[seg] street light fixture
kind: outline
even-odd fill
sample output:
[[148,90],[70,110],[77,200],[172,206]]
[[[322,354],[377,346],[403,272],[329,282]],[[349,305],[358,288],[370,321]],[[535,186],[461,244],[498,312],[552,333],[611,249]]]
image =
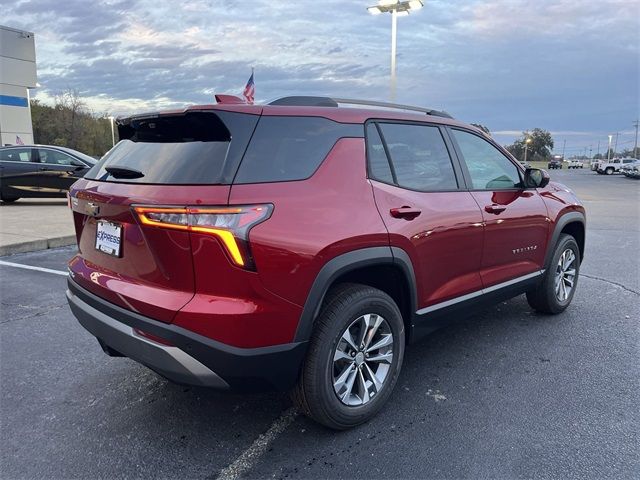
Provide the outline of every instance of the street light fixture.
[[529,144],[533,141],[532,140],[531,138],[526,138],[525,141],[525,148],[524,163],[526,164],[527,159],[528,145]]
[[391,59],[391,101],[395,101],[396,95],[396,58],[397,16],[407,16],[413,10],[418,10],[424,6],[423,0],[412,0],[408,1],[392,0],[379,0],[378,4],[367,8],[368,12],[374,15],[378,15],[384,13],[391,13],[392,17]]

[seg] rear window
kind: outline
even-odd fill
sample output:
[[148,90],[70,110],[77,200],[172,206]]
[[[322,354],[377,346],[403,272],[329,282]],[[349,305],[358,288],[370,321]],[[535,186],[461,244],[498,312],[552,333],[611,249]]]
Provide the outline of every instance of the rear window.
[[[135,119],[119,126],[119,135],[122,140],[86,174],[84,178],[110,182],[148,184],[230,184],[258,120],[258,116],[238,113],[217,111],[217,112],[190,112],[186,114]],[[106,167],[116,167],[134,170],[143,174],[140,178],[118,178],[107,172]]]
[[360,124],[343,124],[319,117],[262,116],[260,120],[233,184],[261,183],[302,180],[312,176],[337,141],[344,137],[363,137],[364,127]]

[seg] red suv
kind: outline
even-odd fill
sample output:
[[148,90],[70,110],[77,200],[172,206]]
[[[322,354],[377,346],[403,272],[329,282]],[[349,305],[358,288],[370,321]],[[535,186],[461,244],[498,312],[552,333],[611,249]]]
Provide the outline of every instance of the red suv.
[[69,263],[68,301],[79,322],[97,338],[107,355],[130,357],[175,382],[227,389],[291,389],[296,406],[320,423],[341,430],[369,420],[387,401],[400,373],[405,345],[479,306],[525,293],[532,308],[550,314],[562,312],[573,299],[585,242],[585,210],[570,188],[552,182],[543,170],[526,169],[484,133],[441,112],[406,106],[319,97],[286,97],[266,105],[247,105],[225,95],[218,104],[118,119],[119,143],[69,191],[79,252]]

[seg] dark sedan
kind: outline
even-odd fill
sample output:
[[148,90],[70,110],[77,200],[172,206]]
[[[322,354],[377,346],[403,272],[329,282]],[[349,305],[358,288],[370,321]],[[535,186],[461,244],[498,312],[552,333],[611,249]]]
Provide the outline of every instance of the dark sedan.
[[33,145],[31,146],[18,146],[0,147],[0,199],[6,203],[13,202],[22,197],[40,198],[47,197],[65,197],[70,186],[81,177],[95,164],[97,160],[80,152],[68,148],[53,146]]

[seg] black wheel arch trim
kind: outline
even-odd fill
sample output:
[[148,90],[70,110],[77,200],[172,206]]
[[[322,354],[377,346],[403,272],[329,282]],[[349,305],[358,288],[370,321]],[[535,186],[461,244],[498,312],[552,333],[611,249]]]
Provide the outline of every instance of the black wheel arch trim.
[[305,342],[310,339],[313,328],[314,322],[318,315],[326,294],[330,287],[338,278],[346,273],[365,267],[380,265],[396,265],[405,276],[409,287],[409,295],[412,318],[408,319],[413,326],[413,313],[416,309],[416,284],[414,272],[409,256],[405,251],[397,247],[383,246],[379,247],[370,247],[351,251],[337,256],[328,261],[321,269],[317,275],[306,299],[293,342]]
[[[586,216],[581,212],[573,211],[561,215],[556,221],[553,232],[550,239],[545,256],[544,265],[545,270],[549,267],[555,249],[563,229],[570,223],[581,223],[585,233],[584,241],[586,245]],[[585,246],[583,244],[580,261],[582,262],[584,255],[584,250]]]

